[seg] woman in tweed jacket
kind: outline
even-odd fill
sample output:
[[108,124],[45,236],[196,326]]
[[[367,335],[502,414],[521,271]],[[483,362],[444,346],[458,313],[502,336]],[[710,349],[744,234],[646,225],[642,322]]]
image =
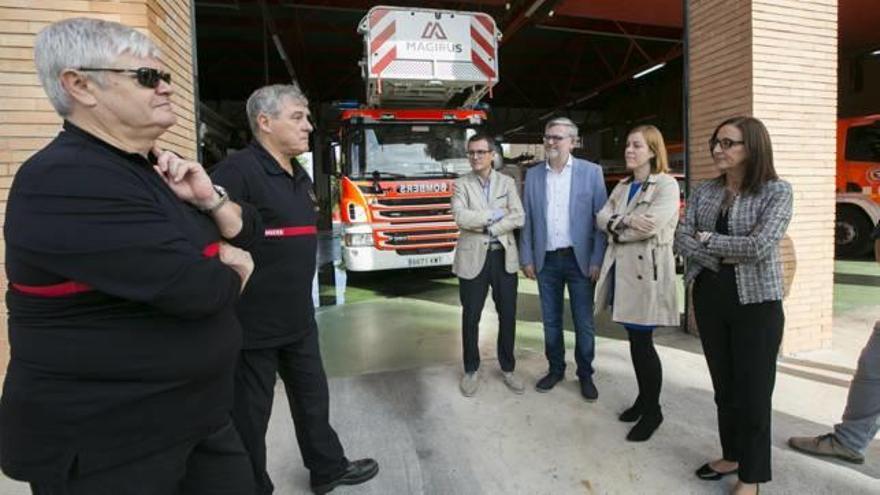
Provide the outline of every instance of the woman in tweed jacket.
[[782,269],[777,248],[791,218],[792,193],[790,184],[778,178],[774,168],[769,134],[761,121],[748,117],[736,117],[719,124],[710,140],[710,150],[721,175],[698,186],[688,200],[685,217],[675,234],[675,250],[687,259],[686,283],[692,282],[695,316],[715,393],[722,458],[705,464],[695,473],[702,479],[715,480],[738,472],[739,481],[731,493],[739,495],[757,493],[758,484],[771,480],[770,451],[771,400],[776,371],[775,364],[784,326]]

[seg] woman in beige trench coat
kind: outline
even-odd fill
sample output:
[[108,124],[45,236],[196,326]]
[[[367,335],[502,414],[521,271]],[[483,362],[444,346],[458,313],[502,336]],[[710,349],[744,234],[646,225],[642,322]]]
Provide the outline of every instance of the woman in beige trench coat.
[[653,330],[658,326],[679,326],[679,320],[674,257],[672,247],[679,212],[679,189],[677,181],[668,174],[668,159],[662,136],[655,126],[638,126],[629,133],[625,153],[626,168],[633,174],[616,185],[603,209],[597,214],[597,225],[607,233],[608,243],[595,295],[595,311],[611,310],[612,319],[626,327],[630,344],[630,352],[640,393],[632,406],[619,415],[620,421],[637,422],[627,435],[627,441],[644,441],[649,439],[663,421],[659,400],[662,378],[662,367],[653,342]]

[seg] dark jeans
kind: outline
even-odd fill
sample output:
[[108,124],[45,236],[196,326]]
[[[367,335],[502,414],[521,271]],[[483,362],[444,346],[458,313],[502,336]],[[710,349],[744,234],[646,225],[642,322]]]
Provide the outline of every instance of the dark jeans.
[[514,347],[516,323],[516,305],[518,278],[516,273],[508,273],[505,268],[505,250],[500,250],[488,251],[485,263],[478,276],[470,280],[459,278],[459,289],[462,308],[462,338],[464,369],[468,373],[476,371],[480,366],[479,339],[479,323],[489,287],[492,287],[492,295],[499,321],[499,327],[497,339],[497,354],[500,367],[505,372],[513,371],[515,367]]
[[723,459],[739,463],[739,477],[743,482],[754,483],[771,481],[771,427],[772,395],[775,383],[776,361],[784,326],[784,316],[781,301],[771,301],[753,304],[739,304],[733,267],[722,267],[721,275],[704,270],[698,277],[693,290],[695,316],[714,389]]
[[254,493],[254,482],[247,453],[231,421],[206,438],[184,443],[132,462],[81,476],[76,475],[76,467],[72,468],[71,478],[61,483],[31,483],[33,495],[237,495]]
[[549,372],[559,376],[564,375],[566,364],[563,331],[564,288],[568,286],[570,307],[575,328],[575,357],[578,377],[582,379],[591,377],[593,373],[592,362],[594,357],[595,333],[593,318],[593,286],[589,278],[580,271],[573,253],[570,249],[561,251],[546,252],[543,268],[537,275],[544,329],[545,347],[545,355],[549,362]]
[[329,391],[320,353],[317,328],[313,328],[295,342],[278,347],[259,349],[246,349],[242,351],[236,375],[236,388],[233,418],[246,448],[250,453],[258,494],[272,493],[273,486],[266,469],[266,445],[265,438],[271,413],[277,372],[284,383],[300,451],[305,465],[310,471],[312,480],[318,483],[325,482],[341,473],[347,466],[347,460],[336,433],[329,423]]
[[626,328],[630,345],[630,353],[638,385],[639,394],[636,401],[644,415],[653,415],[661,412],[659,401],[662,383],[662,368],[660,359],[653,342],[653,330],[646,330],[644,326],[639,329]]

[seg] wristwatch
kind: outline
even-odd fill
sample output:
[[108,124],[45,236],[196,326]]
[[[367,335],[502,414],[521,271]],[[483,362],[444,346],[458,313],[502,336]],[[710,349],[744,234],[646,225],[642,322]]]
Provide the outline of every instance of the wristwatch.
[[213,187],[219,196],[215,203],[210,206],[204,208],[200,208],[201,212],[209,214],[212,213],[222,207],[229,199],[228,194],[222,186],[214,184]]

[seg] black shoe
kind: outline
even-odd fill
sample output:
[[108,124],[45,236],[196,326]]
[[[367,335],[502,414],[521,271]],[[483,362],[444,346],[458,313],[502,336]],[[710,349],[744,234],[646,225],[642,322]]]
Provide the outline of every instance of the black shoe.
[[631,429],[626,438],[628,441],[637,442],[642,442],[648,440],[658,428],[663,421],[663,417],[661,413],[658,412],[654,414],[647,414],[643,415],[636,425]]
[[582,397],[586,400],[590,402],[597,400],[598,396],[598,391],[593,382],[591,378],[580,378],[580,389]]
[[713,481],[722,479],[725,476],[735,474],[738,472],[738,469],[734,469],[730,471],[726,472],[721,472],[715,471],[708,462],[698,469],[695,473],[698,478],[705,480]]
[[553,388],[557,383],[563,380],[564,375],[558,375],[553,373],[549,373],[543,377],[536,383],[535,387],[538,392],[547,392]]
[[638,421],[642,414],[642,410],[641,405],[638,398],[633,405],[621,413],[618,417],[620,421],[629,423]]
[[349,463],[346,469],[338,476],[334,479],[321,483],[312,482],[311,487],[314,494],[324,494],[330,492],[336,487],[340,485],[355,485],[363,483],[371,479],[378,473],[379,467],[377,462],[374,459],[367,458],[358,460]]

